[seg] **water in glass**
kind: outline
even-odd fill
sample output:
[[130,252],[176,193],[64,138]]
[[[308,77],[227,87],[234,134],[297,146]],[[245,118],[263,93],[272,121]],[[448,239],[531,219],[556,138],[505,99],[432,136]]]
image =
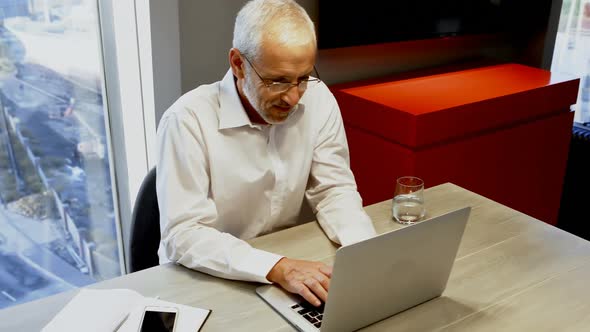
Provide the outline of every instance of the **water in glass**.
[[397,179],[395,192],[393,200],[392,212],[394,220],[402,224],[412,224],[418,221],[424,217],[425,213],[424,198],[423,194],[424,188],[424,181],[418,177],[412,176],[404,176]]
[[399,222],[403,224],[411,224],[423,218],[425,213],[424,202],[423,198],[417,195],[408,194],[406,195],[401,194],[394,197],[393,202],[393,217]]

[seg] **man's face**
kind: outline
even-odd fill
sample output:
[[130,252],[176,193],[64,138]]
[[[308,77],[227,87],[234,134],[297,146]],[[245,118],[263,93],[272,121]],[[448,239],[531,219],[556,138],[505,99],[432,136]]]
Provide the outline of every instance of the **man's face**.
[[263,84],[261,87],[260,81],[252,69],[247,70],[247,75],[244,80],[243,89],[243,93],[253,108],[267,124],[279,124],[283,122],[292,114],[296,107],[297,103],[301,96],[296,97],[297,102],[293,105],[288,104],[281,99],[279,94],[271,93]]
[[315,59],[315,45],[301,45],[293,47],[283,48],[280,53],[275,50],[263,51],[259,61],[244,59],[245,74],[242,85],[242,93],[252,107],[264,121],[270,124],[281,124],[292,114],[305,91],[292,84],[286,91],[275,91],[267,86],[273,82],[290,83],[296,84],[301,81],[307,79],[312,72]]

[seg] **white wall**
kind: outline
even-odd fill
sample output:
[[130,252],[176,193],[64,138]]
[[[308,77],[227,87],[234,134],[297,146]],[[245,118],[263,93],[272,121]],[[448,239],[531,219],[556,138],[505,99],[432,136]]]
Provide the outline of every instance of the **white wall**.
[[231,47],[233,28],[233,19],[246,0],[226,0],[206,1],[179,0],[180,40],[181,73],[182,91],[186,92],[201,84],[214,82],[221,79],[229,67],[228,62],[228,52]]
[[178,0],[152,0],[150,3],[150,12],[154,15],[150,15],[151,23],[152,51],[153,62],[152,66],[154,81],[154,105],[156,113],[156,123],[158,123],[162,112],[170,106],[181,94],[181,74],[180,53],[181,47],[179,33],[179,11]]

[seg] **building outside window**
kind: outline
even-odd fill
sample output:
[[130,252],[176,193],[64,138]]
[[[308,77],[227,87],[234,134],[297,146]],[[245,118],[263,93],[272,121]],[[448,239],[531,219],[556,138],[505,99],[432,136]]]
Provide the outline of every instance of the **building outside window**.
[[97,0],[0,0],[0,309],[117,276],[122,274],[120,230],[113,196],[112,163],[108,125],[108,112],[105,94]]
[[569,74],[581,78],[579,93],[577,103],[574,107],[575,113],[574,121],[582,123],[590,123],[590,0],[563,0],[559,21],[558,29],[551,68],[552,72]]

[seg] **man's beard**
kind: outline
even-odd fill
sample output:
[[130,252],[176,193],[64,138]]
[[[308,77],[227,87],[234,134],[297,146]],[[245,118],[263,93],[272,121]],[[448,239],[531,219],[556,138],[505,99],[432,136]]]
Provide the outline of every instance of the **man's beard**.
[[294,113],[294,109],[292,108],[288,115],[278,120],[273,119],[270,115],[264,112],[261,99],[257,97],[259,97],[255,87],[253,83],[249,79],[245,79],[243,86],[243,92],[246,98],[250,104],[263,120],[269,124],[274,125],[283,123]]

